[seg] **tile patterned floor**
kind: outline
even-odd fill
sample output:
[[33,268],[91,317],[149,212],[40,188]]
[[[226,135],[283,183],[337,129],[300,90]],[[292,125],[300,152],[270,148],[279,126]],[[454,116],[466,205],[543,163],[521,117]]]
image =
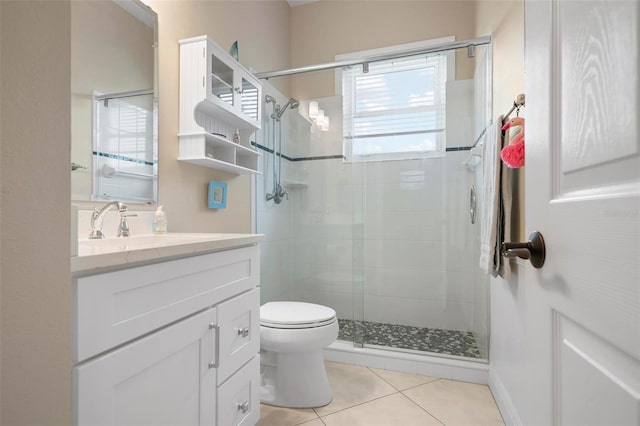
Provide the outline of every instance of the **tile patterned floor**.
[[357,366],[327,362],[326,367],[333,394],[333,401],[326,406],[314,409],[290,409],[261,405],[261,417],[258,426],[414,426],[503,426],[504,424],[488,386]]
[[[362,321],[365,331],[364,342],[370,344],[394,348],[406,349],[475,358],[482,358],[475,339],[472,333],[460,331],[428,328]],[[353,341],[356,321],[339,318],[339,340]]]

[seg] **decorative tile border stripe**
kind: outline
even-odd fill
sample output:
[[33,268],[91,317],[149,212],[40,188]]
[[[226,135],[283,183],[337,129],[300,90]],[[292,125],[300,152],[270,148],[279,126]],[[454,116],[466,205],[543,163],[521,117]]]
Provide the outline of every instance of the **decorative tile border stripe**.
[[[289,155],[282,154],[282,158],[286,160],[293,161],[303,161],[326,160],[343,160],[347,158],[343,155],[339,154],[333,155],[321,155],[314,157],[300,157],[294,158],[287,156]],[[446,152],[469,151],[474,147],[470,146],[454,146],[446,149]],[[272,149],[258,143],[252,142],[250,143],[257,148],[269,153],[270,154],[274,154]],[[276,155],[281,155],[280,153],[276,152]]]
[[[281,155],[281,157],[285,159],[293,162],[302,161],[327,160],[328,159],[346,159],[345,155],[332,155],[309,157],[303,157],[293,158],[286,155],[276,152],[276,155]],[[472,149],[472,146],[467,146],[463,147],[447,147],[446,152],[468,151]],[[272,149],[252,141],[251,144],[255,147],[271,154],[275,151]]]
[[136,159],[129,157],[113,154],[103,152],[93,151],[93,155],[95,155],[109,158],[114,159],[127,161],[140,164],[149,165],[153,166],[156,162],[151,162],[144,160]]
[[303,157],[295,158],[291,161],[310,161],[316,160],[337,159],[343,159],[347,158],[343,155],[329,155],[327,156],[306,157]]
[[391,324],[365,321],[356,321],[345,319],[339,319],[339,340],[353,341],[356,331],[356,326],[360,325],[364,334],[364,343],[387,347],[452,355],[473,358],[482,358],[473,333],[468,332]]
[[[293,158],[286,155],[276,152],[276,155],[281,155],[281,157],[292,162],[303,161],[323,160],[327,159],[343,159],[346,157],[342,155],[314,156],[316,157],[303,157]],[[252,141],[251,145],[268,153],[273,154],[274,150]]]
[[[251,144],[252,145],[258,149],[260,149],[268,153],[273,154],[274,150],[252,141]],[[278,155],[287,160],[292,161],[297,161],[297,160],[284,154],[278,153],[276,151],[276,155]]]

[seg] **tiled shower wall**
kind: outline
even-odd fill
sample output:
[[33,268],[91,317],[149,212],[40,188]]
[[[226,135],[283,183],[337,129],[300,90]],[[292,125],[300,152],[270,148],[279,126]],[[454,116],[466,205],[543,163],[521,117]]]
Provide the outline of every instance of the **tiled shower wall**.
[[[273,192],[273,172],[274,162],[272,154],[261,150],[262,155],[260,169],[262,174],[257,176],[256,183],[256,222],[257,232],[265,234],[265,239],[261,244],[261,302],[292,300],[292,270],[294,263],[292,257],[292,244],[293,240],[291,222],[291,201],[285,201],[277,205],[272,201],[266,202],[265,194]],[[256,141],[259,145],[269,148],[273,148],[272,123],[270,116],[273,111],[273,104],[269,104],[263,109],[262,128],[256,135]],[[285,97],[267,82],[263,82],[263,94],[275,96],[281,106],[287,102]],[[289,113],[282,118],[283,140],[283,151],[287,152],[289,145]],[[290,166],[289,161],[282,159],[283,175],[288,175],[287,170]]]
[[[325,304],[336,309],[340,318],[353,318],[354,292],[352,282],[354,237],[363,239],[363,269],[356,268],[355,273],[364,273],[364,319],[369,321],[469,331],[473,330],[473,238],[468,217],[468,190],[474,176],[460,166],[468,152],[449,152],[446,158],[359,164],[355,166],[336,160],[312,160],[306,166],[309,174],[308,187],[301,189],[293,204],[294,247],[294,299]],[[352,226],[354,214],[363,216],[362,236]]]
[[[476,332],[479,320],[486,326],[486,319],[478,318],[479,311],[486,315],[486,308],[474,305],[487,299],[474,288],[474,273],[478,269],[474,260],[475,235],[479,224],[471,225],[469,218],[469,188],[475,181],[475,175],[461,166],[470,151],[449,151],[445,158],[363,163],[344,163],[342,158],[316,159],[321,156],[342,156],[340,98],[319,99],[320,105],[331,118],[331,130],[324,133],[300,116],[289,116],[292,131],[283,153],[294,158],[306,158],[302,161],[283,161],[283,178],[291,198],[279,205],[264,202],[263,192],[271,188],[271,176],[269,170],[258,179],[258,231],[268,234],[263,244],[262,283],[263,300],[296,300],[323,304],[334,308],[340,318],[355,318],[371,321]],[[468,146],[474,142],[471,128],[472,86],[467,80],[449,84],[447,144],[448,148]],[[365,282],[363,290],[354,287],[354,274]],[[264,153],[263,162],[269,169],[271,155]]]
[[[359,318],[360,297],[364,297],[364,319],[370,321],[469,331],[473,331],[474,312],[473,263],[473,230],[469,218],[469,190],[475,176],[461,166],[469,151],[451,151],[444,158],[416,160],[361,163],[344,163],[341,158],[304,161],[307,186],[298,189],[292,203],[294,235],[294,299],[324,304],[335,308],[341,318],[354,318]],[[447,147],[469,146],[473,143],[471,130],[473,93],[471,81],[454,81],[449,84]],[[307,152],[301,152],[300,144],[296,147],[300,156],[310,157],[342,153],[341,126],[333,126],[340,118],[340,104],[332,98],[319,100],[320,105],[331,118],[332,131],[324,134],[313,127]],[[353,273],[364,278],[363,295],[353,285]],[[356,257],[354,269],[354,247],[361,239],[363,259]],[[362,226],[353,226],[354,218],[361,218]]]

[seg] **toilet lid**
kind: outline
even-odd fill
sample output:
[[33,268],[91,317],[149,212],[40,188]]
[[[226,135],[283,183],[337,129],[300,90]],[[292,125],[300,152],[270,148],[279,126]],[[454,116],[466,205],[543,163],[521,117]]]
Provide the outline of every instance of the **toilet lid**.
[[336,319],[336,311],[326,306],[302,302],[270,302],[261,306],[260,311],[260,321],[262,326],[274,328],[302,328],[319,327],[333,323]]

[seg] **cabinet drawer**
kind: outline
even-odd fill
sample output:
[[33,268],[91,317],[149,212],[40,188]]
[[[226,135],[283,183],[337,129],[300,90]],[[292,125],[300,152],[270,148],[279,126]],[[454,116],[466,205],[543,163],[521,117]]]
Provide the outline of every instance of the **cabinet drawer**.
[[244,248],[214,253],[74,279],[75,301],[75,336],[73,356],[76,363],[164,326],[259,285],[259,247],[253,246]]
[[260,335],[259,314],[260,298],[259,289],[257,288],[218,305],[219,359],[217,374],[218,384],[222,383],[249,360],[259,352],[260,344]]
[[217,424],[221,426],[253,426],[260,419],[260,396],[259,392],[260,380],[260,362],[259,355],[255,355],[252,360],[243,367],[226,382],[218,388],[217,396],[218,400],[218,420]]

